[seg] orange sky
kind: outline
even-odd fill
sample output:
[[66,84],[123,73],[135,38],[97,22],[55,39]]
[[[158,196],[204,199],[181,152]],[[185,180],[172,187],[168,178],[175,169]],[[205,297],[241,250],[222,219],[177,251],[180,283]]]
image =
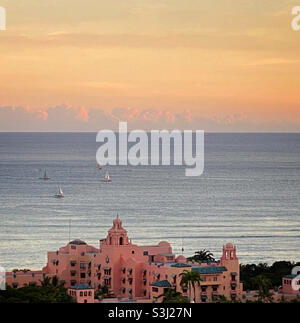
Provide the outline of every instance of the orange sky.
[[[148,128],[154,126],[204,129],[210,131],[300,131],[300,33],[291,29],[292,9],[300,1],[271,0],[209,0],[128,0],[124,1],[80,0],[1,0],[0,5],[7,9],[7,31],[0,31],[0,131],[54,131],[63,130],[94,131],[103,126],[112,126],[120,119],[131,122],[134,127]],[[65,126],[57,126],[61,121],[62,115]],[[26,121],[27,127],[19,125]]]

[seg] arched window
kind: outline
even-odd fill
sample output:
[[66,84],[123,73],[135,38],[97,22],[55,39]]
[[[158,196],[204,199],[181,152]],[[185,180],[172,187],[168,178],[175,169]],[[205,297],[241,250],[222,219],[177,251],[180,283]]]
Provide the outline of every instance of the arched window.
[[120,245],[123,245],[123,237],[120,237],[120,239],[119,242],[120,240]]

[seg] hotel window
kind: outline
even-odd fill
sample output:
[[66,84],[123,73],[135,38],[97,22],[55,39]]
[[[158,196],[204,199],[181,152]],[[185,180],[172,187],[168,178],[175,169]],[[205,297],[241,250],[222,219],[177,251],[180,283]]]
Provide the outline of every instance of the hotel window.
[[212,288],[214,292],[218,290],[218,286],[217,285],[213,285]]
[[80,295],[81,298],[83,296],[83,292],[81,290]]
[[76,261],[71,260],[70,263],[73,268],[76,264]]
[[217,277],[213,277],[213,281],[217,281]]
[[80,263],[80,269],[85,269],[86,268],[86,264],[84,263]]
[[111,275],[111,269],[109,268],[105,268],[104,271],[104,275]]
[[152,289],[153,292],[158,292],[158,288],[154,287]]
[[104,284],[110,287],[111,283],[111,279],[109,278],[105,278],[104,280]]
[[201,290],[202,292],[206,292],[207,286],[201,286]]
[[16,282],[15,282],[12,284],[13,288],[17,288],[18,287],[18,283]]
[[89,290],[88,296],[92,296],[92,292],[90,291]]
[[143,254],[145,256],[149,255],[148,254],[148,251],[144,251]]
[[76,246],[72,245],[71,248],[72,249],[76,249]]
[[86,277],[85,273],[81,273],[80,276],[80,278],[85,278]]
[[85,291],[84,294],[84,296],[87,296],[87,291]]
[[75,286],[76,284],[76,280],[71,280],[70,283],[71,286]]

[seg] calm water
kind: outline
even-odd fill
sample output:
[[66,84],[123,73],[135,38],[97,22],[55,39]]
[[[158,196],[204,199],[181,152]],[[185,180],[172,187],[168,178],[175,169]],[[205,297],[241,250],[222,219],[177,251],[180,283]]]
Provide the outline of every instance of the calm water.
[[[223,244],[230,241],[237,245],[240,262],[272,262],[276,260],[291,260],[300,261],[300,198],[300,134],[205,134],[205,173],[200,177],[184,177],[184,167],[172,166],[142,167],[108,166],[113,181],[109,184],[102,181],[106,170],[97,170],[95,156],[98,145],[95,141],[95,134],[87,133],[74,134],[40,133],[0,133],[0,264],[8,269],[29,267],[37,270],[45,264],[47,251],[54,250],[68,242],[69,231],[68,224],[71,219],[71,238],[80,238],[98,247],[99,239],[105,237],[113,219],[118,212],[133,242],[139,244],[153,244],[163,240],[170,241],[175,253],[179,253],[183,244],[186,256],[200,249],[209,249],[219,258]],[[60,200],[53,198],[57,190],[57,185],[61,185],[66,196]],[[46,167],[50,181],[42,181],[38,179]]]

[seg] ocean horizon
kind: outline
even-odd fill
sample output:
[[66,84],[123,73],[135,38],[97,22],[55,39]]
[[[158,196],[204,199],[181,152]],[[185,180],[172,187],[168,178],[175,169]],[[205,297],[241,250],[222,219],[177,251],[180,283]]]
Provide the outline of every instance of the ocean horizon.
[[[299,261],[300,229],[300,204],[299,200],[300,184],[300,133],[210,132],[205,133],[205,160],[204,173],[198,177],[185,177],[184,166],[106,166],[101,170],[97,169],[96,152],[100,144],[96,142],[96,132],[0,132],[0,216],[1,220],[0,239],[0,264],[8,270],[19,268],[41,269],[46,263],[47,251],[54,251],[69,242],[69,224],[71,220],[70,239],[79,238],[99,248],[99,240],[105,237],[116,215],[120,216],[132,242],[141,245],[151,245],[163,240],[170,242],[175,253],[189,256],[199,249],[207,249],[214,253],[216,258],[220,258],[222,246],[228,242],[235,243],[240,263],[271,263],[278,260]],[[59,200],[54,198],[59,184],[63,190],[66,198]],[[107,184],[102,180],[107,169],[110,173],[113,182]],[[39,179],[46,168],[50,180],[44,182]]]

